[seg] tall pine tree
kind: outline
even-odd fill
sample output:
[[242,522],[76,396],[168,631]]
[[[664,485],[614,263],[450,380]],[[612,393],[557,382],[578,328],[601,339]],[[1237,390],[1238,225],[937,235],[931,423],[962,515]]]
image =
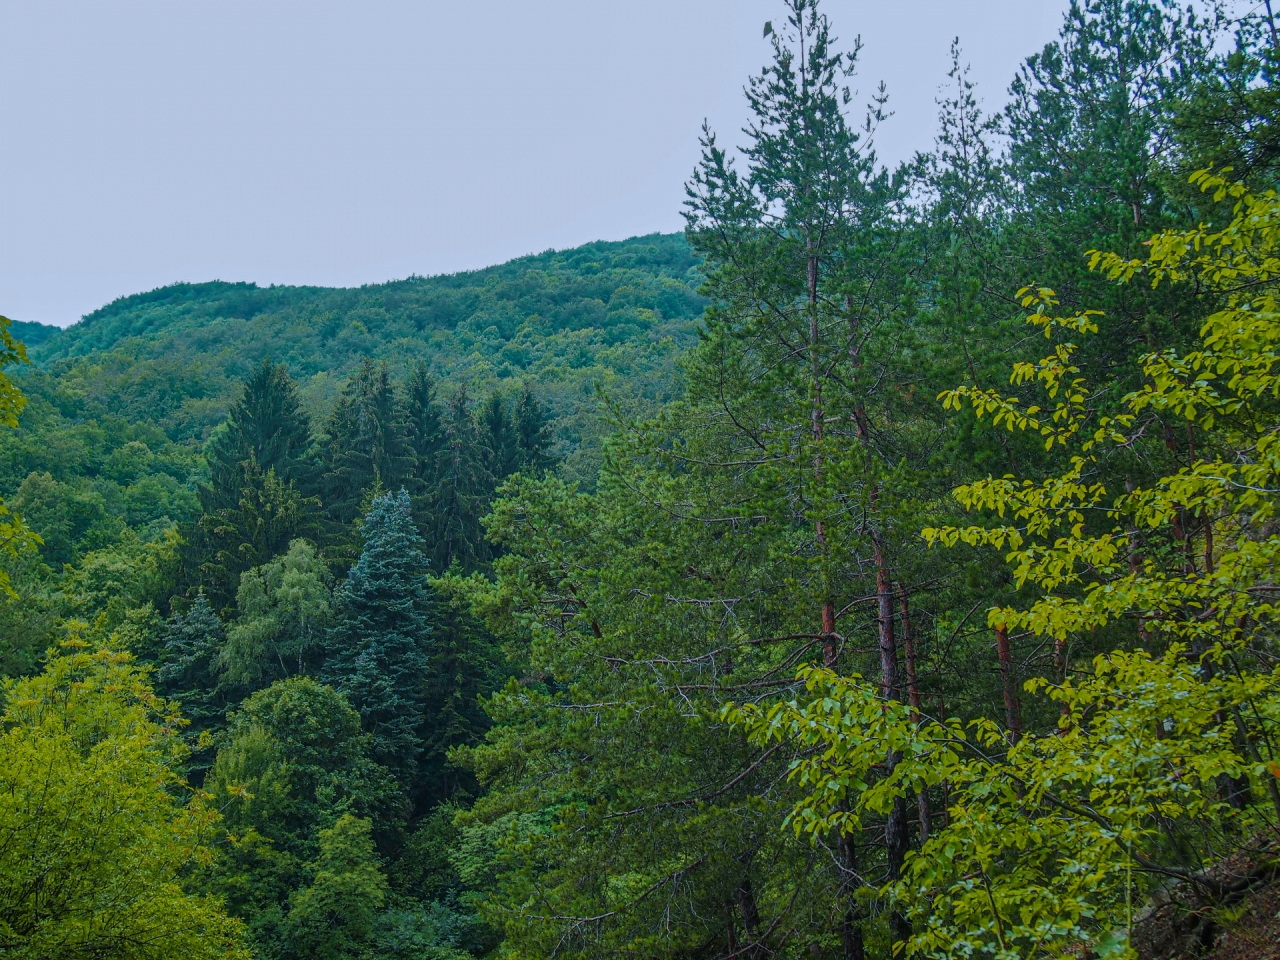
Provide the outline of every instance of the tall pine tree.
[[416,498],[425,495],[434,485],[441,452],[445,443],[441,411],[437,396],[436,384],[424,361],[419,361],[412,370],[405,391],[405,434],[410,458],[411,492]]
[[513,421],[507,410],[507,404],[496,390],[487,400],[480,412],[480,432],[487,470],[496,484],[519,469],[519,456],[518,439]]
[[[224,726],[228,699],[220,685],[216,667],[216,660],[225,641],[225,629],[202,592],[186,613],[175,612],[166,622],[162,635],[163,646],[156,677],[158,691],[179,702],[184,716],[191,722],[189,732],[197,735]],[[202,782],[212,757],[207,747],[193,753],[188,764],[188,776],[197,784]]]

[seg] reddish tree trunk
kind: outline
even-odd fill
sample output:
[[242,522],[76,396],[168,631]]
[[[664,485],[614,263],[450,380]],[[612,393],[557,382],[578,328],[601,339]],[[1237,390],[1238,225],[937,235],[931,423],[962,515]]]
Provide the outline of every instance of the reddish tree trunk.
[[882,694],[886,700],[901,698],[898,660],[894,634],[893,589],[883,548],[883,540],[878,532],[872,534],[873,556],[876,567],[879,645]]
[[1010,645],[1006,626],[1002,623],[996,626],[996,644],[1001,674],[1007,726],[1015,743],[1019,740],[1022,732],[1021,727],[1020,704],[1016,689],[1016,680]]

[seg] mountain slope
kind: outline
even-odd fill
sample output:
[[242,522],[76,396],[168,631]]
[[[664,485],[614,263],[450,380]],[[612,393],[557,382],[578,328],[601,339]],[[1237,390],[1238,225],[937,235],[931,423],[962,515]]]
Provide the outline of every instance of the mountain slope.
[[[692,340],[703,305],[695,262],[682,235],[652,235],[525,257],[484,270],[346,289],[224,283],[177,284],[112,302],[71,327],[29,344],[36,369],[23,377],[25,387],[80,418],[109,414],[158,426],[173,441],[201,441],[223,418],[241,377],[265,356],[286,362],[314,413],[322,415],[352,369],[367,358],[388,362],[397,376],[411,362],[423,357],[449,391],[464,381],[474,397],[496,389],[514,391],[523,380],[532,380],[554,417],[562,454],[593,446],[597,384],[622,401],[659,401],[672,389],[677,349]],[[591,472],[584,461],[572,474]]]

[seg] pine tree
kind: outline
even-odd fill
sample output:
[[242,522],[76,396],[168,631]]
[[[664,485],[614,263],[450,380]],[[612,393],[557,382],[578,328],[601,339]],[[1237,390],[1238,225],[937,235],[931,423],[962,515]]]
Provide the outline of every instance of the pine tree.
[[426,697],[426,678],[432,634],[431,591],[426,578],[427,559],[413,521],[410,500],[405,490],[376,498],[362,526],[365,543],[359,559],[335,594],[335,621],[327,640],[327,656],[322,674],[360,713],[362,728],[373,737],[373,756],[411,782],[422,746],[420,736]]
[[336,522],[347,524],[356,517],[368,491],[378,485],[384,490],[395,490],[410,479],[411,460],[403,410],[386,366],[366,360],[360,369],[348,382],[328,421],[324,457],[326,467],[325,482],[325,503]]
[[321,539],[320,504],[317,499],[304,497],[292,482],[283,482],[271,468],[264,471],[252,456],[238,465],[241,478],[237,498],[223,507],[204,513],[198,521],[188,548],[199,565],[195,577],[220,612],[232,606],[243,572],[267,562],[287,550],[291,542],[298,538]]
[[507,677],[505,660],[498,642],[479,620],[470,613],[465,598],[447,593],[451,579],[446,579],[435,608],[436,618],[431,661],[428,677],[428,709],[423,731],[422,789],[433,805],[448,801],[460,791],[475,794],[475,779],[448,761],[451,748],[479,743],[491,723],[480,702],[495,692]]

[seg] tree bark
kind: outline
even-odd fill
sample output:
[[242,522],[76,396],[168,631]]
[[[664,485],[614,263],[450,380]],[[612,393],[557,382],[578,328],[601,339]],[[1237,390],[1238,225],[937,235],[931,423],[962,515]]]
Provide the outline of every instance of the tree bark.
[[[874,531],[872,538],[874,561],[876,565],[882,696],[887,700],[901,700],[901,684],[894,630],[893,587],[880,534]],[[897,797],[887,819],[885,838],[888,869],[888,878],[891,882],[900,879],[908,846],[907,827],[907,806],[905,798]],[[910,925],[898,910],[893,910],[889,916],[890,929],[894,942],[905,940],[910,934]],[[890,752],[886,759],[887,773],[891,776],[900,758],[896,752]]]
[[996,644],[1001,676],[1007,726],[1014,744],[1020,739],[1022,731],[1019,699],[1017,694],[1015,670],[1006,626],[1001,623],[996,625]]
[[[917,656],[915,637],[910,616],[909,599],[905,583],[899,588],[900,614],[905,660],[908,702],[911,708],[913,722],[919,727],[921,721],[921,698],[918,685]],[[926,791],[922,790],[917,795],[920,840],[923,844],[928,838],[931,831],[929,798]]]
[[857,849],[853,837],[841,835],[838,841],[838,851],[842,870],[841,889],[845,905],[844,915],[841,922],[841,935],[843,960],[865,960],[865,951],[862,928],[859,920],[857,906],[853,893],[857,883]]

